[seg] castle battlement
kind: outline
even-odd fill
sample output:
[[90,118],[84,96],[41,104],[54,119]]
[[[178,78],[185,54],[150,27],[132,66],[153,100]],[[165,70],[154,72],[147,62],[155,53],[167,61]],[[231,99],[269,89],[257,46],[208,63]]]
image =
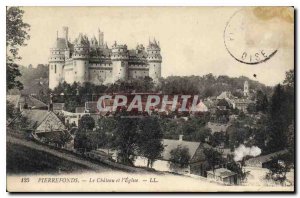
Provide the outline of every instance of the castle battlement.
[[86,35],[79,33],[78,37],[71,43],[68,36],[68,27],[63,27],[63,37],[61,38],[57,37],[53,45],[50,49],[49,66],[49,88],[54,89],[59,83],[64,81],[71,84],[75,82],[83,83],[86,82],[90,82],[97,85],[114,83],[118,80],[125,80],[139,78],[151,77],[156,84],[161,76],[161,67],[162,57],[160,53],[160,45],[156,40],[150,41],[146,49],[142,44],[138,44],[135,49],[128,49],[127,44],[119,44],[115,42],[110,49],[104,39],[104,33],[98,29],[98,40],[94,35],[90,40]]

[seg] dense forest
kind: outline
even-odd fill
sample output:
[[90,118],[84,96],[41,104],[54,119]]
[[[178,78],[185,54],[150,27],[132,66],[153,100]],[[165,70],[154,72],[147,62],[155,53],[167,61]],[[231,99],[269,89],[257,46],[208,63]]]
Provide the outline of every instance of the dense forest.
[[19,68],[21,75],[19,78],[20,81],[25,85],[26,85],[30,84],[32,80],[42,78],[48,79],[49,73],[48,65],[44,64],[38,64],[37,67],[33,68],[34,67],[28,67],[20,66]]

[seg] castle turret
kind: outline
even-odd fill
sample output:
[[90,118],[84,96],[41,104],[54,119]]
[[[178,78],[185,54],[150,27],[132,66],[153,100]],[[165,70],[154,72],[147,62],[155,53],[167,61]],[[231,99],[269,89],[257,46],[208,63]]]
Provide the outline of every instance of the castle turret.
[[99,46],[104,46],[104,33],[99,30],[101,29],[98,29],[98,40]]
[[57,34],[57,37],[54,44],[50,49],[49,66],[49,88],[52,89],[59,85],[58,84],[64,80],[63,75],[63,68],[65,63],[65,59],[66,51],[70,50],[69,49],[68,44],[68,40],[67,42],[66,38],[59,38]]
[[93,36],[93,38],[91,40],[90,44],[91,48],[97,48],[98,46],[98,42],[95,36]]
[[128,54],[127,45],[117,45],[116,41],[115,43],[112,47],[112,53],[111,57],[112,63],[112,82],[114,82],[118,80],[127,80],[128,76],[128,58],[129,58]]
[[154,83],[157,84],[159,81],[160,76],[161,78],[161,69],[162,57],[160,53],[160,49],[159,42],[158,44],[154,38],[153,42],[152,43],[149,39],[149,44],[147,48],[147,55],[148,53],[147,59],[149,67],[149,77],[151,77],[152,78]]
[[67,43],[68,41],[68,27],[64,26],[66,27],[63,27],[63,33],[64,37],[63,37]]
[[78,82],[82,83],[88,80],[88,74],[89,56],[89,52],[90,44],[88,39],[87,36],[83,35],[80,33],[77,39],[75,39],[74,46],[74,55],[73,53],[74,67],[75,81]]

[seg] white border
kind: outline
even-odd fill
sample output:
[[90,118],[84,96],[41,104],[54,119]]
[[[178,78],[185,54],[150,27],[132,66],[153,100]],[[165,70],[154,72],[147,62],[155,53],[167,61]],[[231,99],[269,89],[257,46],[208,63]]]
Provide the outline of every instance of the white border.
[[[0,64],[2,69],[0,73],[1,86],[0,87],[1,95],[0,100],[1,104],[0,125],[1,128],[0,133],[1,148],[0,150],[1,162],[0,189],[1,197],[7,197],[11,195],[6,192],[6,141],[5,137],[6,131],[5,123],[6,87],[5,83],[6,79],[5,71],[5,57],[6,47],[5,40],[6,36],[5,25],[5,16],[6,6],[254,6],[293,6],[299,9],[300,0],[253,0],[249,1],[229,0],[209,0],[205,1],[187,0],[168,0],[170,1],[162,0],[128,0],[124,1],[120,0],[99,1],[93,0],[26,0],[2,0],[0,3],[0,15],[2,24],[0,40],[1,39],[0,55],[2,60]],[[208,196],[212,197],[223,196],[231,196],[231,194],[219,194],[207,195],[202,194],[194,196]],[[260,197],[273,196],[273,194],[252,194],[251,196]],[[66,195],[59,194],[53,194],[49,196],[61,197]],[[298,20],[296,20],[297,24],[297,28],[296,32],[299,33],[299,29]],[[299,192],[299,181],[296,181],[297,186],[296,188]],[[299,93],[299,86],[297,82],[297,89],[296,93]],[[296,50],[296,56],[299,57],[299,50]],[[297,135],[297,141],[299,144],[299,132]],[[299,153],[297,148],[297,160],[299,157]],[[297,179],[299,175],[299,169],[297,169]],[[87,195],[80,194],[79,197],[84,197]],[[246,194],[238,194],[235,196],[248,195]],[[297,69],[297,76],[299,76],[299,69]],[[297,116],[297,124],[300,118]],[[19,195],[25,198],[26,195]],[[103,194],[102,194],[99,196],[108,196]],[[153,195],[161,197],[163,195]],[[125,196],[133,196],[128,194]],[[282,193],[277,195],[282,196]],[[68,196],[75,196],[73,195],[67,195]]]

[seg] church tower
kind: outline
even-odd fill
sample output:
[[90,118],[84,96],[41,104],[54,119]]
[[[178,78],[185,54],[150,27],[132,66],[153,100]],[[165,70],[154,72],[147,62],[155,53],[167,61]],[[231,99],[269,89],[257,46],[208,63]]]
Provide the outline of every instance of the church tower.
[[149,39],[149,44],[147,48],[147,55],[148,53],[147,59],[149,67],[149,77],[151,77],[152,78],[154,83],[157,84],[159,81],[160,76],[161,78],[161,67],[162,57],[160,53],[161,50],[160,49],[159,42],[156,42],[155,38],[152,43]]
[[245,81],[244,84],[244,96],[247,97],[249,96],[249,86],[248,81]]

